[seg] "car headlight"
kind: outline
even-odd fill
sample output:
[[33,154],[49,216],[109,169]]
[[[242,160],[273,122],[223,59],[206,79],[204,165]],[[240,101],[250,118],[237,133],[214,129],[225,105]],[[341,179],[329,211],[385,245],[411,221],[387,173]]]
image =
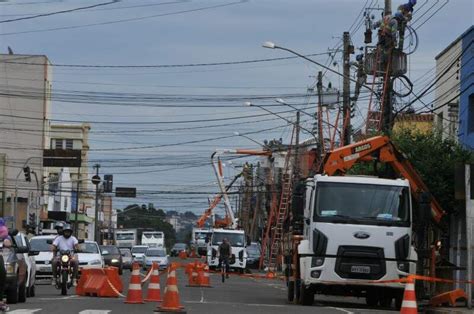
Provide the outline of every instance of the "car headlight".
[[67,263],[69,260],[69,256],[65,255],[64,254],[61,258],[61,260],[63,263]]
[[120,261],[117,259],[111,259],[111,263],[117,263]]
[[5,264],[6,272],[9,274],[15,273],[15,269],[14,264],[8,263]]
[[93,260],[88,263],[90,265],[101,265],[101,261],[99,260]]

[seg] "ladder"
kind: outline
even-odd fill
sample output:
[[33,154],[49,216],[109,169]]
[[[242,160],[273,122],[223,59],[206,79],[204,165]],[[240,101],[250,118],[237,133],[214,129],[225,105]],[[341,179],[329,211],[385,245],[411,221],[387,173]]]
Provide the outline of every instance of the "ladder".
[[268,265],[269,271],[276,271],[278,261],[277,261],[280,250],[282,238],[283,230],[283,224],[287,216],[289,207],[291,203],[292,179],[290,172],[289,162],[285,168],[285,172],[282,178],[282,190],[280,202],[278,211],[276,219],[276,224],[274,229],[273,234],[270,250]]
[[[282,237],[283,223],[286,217],[291,199],[291,183],[292,179],[291,172],[291,164],[290,162],[292,154],[292,150],[290,145],[285,159],[284,168],[284,172],[282,176],[282,189],[280,199],[280,203],[278,204],[272,202],[272,206],[269,217],[267,222],[265,235],[262,244],[262,250],[260,260],[260,268],[262,268],[265,260],[267,263],[269,272],[275,272],[276,270],[278,253]],[[266,252],[267,244],[270,239],[270,248],[268,258]],[[291,139],[292,144],[296,127],[294,127]],[[273,230],[272,235],[270,235],[271,230]],[[273,225],[275,228],[272,229]]]

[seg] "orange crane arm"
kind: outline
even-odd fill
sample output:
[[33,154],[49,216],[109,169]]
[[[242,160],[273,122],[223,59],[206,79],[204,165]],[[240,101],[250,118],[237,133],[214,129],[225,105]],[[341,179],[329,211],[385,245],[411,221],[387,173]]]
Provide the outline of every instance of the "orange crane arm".
[[[387,136],[376,136],[360,142],[341,147],[330,152],[325,156],[325,160],[323,164],[323,174],[333,175],[338,173],[343,174],[353,167],[355,163],[362,161],[378,161],[390,164],[395,171],[410,182],[413,197],[418,200],[420,199],[420,193],[429,191],[422,179],[410,162],[404,157],[402,153],[398,151]],[[434,197],[431,198],[431,205],[432,215],[435,222],[440,223],[441,220],[445,213],[441,206]]]

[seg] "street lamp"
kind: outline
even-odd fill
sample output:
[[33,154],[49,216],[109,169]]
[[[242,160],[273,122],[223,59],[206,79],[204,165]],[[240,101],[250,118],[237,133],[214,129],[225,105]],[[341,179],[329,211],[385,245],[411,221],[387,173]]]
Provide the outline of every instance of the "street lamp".
[[245,135],[238,132],[234,132],[235,137],[236,136],[240,136],[245,138],[259,145],[259,146],[266,147],[266,145],[255,140]]
[[[345,75],[326,66],[297,52],[288,48],[283,47],[279,46],[274,43],[270,41],[267,41],[262,44],[262,47],[270,49],[278,49],[283,50],[302,58],[327,70],[333,73],[343,77],[347,77]],[[375,91],[369,86],[365,84],[361,84],[375,95],[377,95]],[[348,79],[358,84],[357,80],[349,76],[347,76]]]

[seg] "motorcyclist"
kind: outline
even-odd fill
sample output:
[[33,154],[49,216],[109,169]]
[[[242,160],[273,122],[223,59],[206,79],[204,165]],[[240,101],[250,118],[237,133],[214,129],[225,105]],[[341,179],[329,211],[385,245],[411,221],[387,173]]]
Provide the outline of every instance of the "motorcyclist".
[[222,243],[220,244],[218,249],[219,253],[219,265],[222,265],[222,262],[224,262],[226,269],[226,278],[229,278],[229,273],[228,275],[229,269],[229,261],[231,254],[231,247],[227,238],[224,238]]
[[63,230],[65,225],[65,223],[61,221],[57,221],[59,222],[56,222],[54,228],[57,232],[57,235],[60,236],[63,234]]
[[[52,268],[53,278],[52,285],[56,285],[58,263],[60,262],[60,256],[56,255],[58,251],[63,251],[68,250],[70,251],[79,250],[78,243],[79,243],[76,237],[72,236],[72,228],[68,223],[64,228],[62,235],[56,237],[53,242],[53,255]],[[73,286],[77,285],[76,278],[77,280],[78,266],[77,256],[71,256],[70,263],[73,270],[72,278]]]

